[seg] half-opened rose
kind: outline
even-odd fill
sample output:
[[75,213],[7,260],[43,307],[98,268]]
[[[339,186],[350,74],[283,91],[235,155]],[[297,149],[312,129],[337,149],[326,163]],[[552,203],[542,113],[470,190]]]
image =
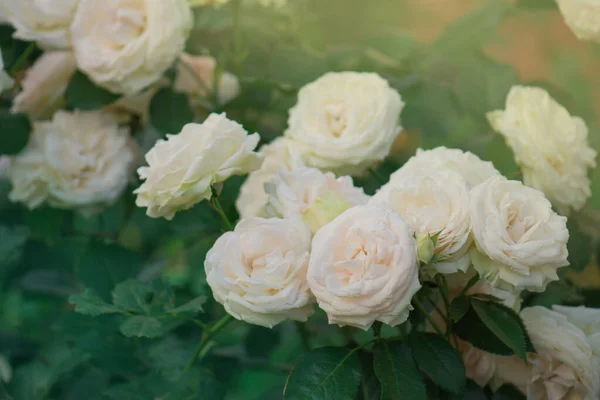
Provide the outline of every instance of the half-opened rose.
[[16,30],[13,36],[28,41],[35,41],[41,47],[47,49],[68,49],[71,45],[71,40],[70,27],[77,7],[80,0],[59,0],[55,1],[41,0],[3,0],[0,4],[0,14],[5,18],[14,26]]
[[264,207],[268,200],[268,196],[264,189],[264,184],[272,179],[277,171],[282,170],[288,171],[297,168],[305,167],[305,165],[300,156],[294,149],[291,142],[287,139],[283,137],[279,137],[272,142],[260,148],[259,154],[264,157],[264,161],[259,169],[250,173],[241,187],[240,192],[236,201],[236,207],[241,217],[244,218],[254,216],[264,216]]
[[470,264],[468,250],[472,241],[470,236],[469,191],[466,181],[457,173],[449,169],[439,169],[425,168],[408,170],[404,173],[400,169],[390,181],[379,190],[371,199],[371,204],[381,204],[389,206],[403,218],[415,231],[417,238],[428,235],[433,236],[437,235],[437,243],[434,250],[437,260],[431,267],[431,272],[448,274],[458,271],[466,271]]
[[591,0],[557,0],[558,7],[568,26],[579,39],[600,42],[600,5],[597,1]]
[[403,221],[401,217],[390,209],[367,205],[350,208],[324,227],[314,235],[308,273],[308,283],[320,306],[328,315],[329,323],[333,324],[354,326],[366,330],[377,320],[392,326],[403,323],[408,317],[412,298],[421,286],[418,279],[418,266],[415,242],[412,229]]
[[568,315],[542,307],[537,306],[523,309],[521,315],[537,353],[528,353],[528,360],[531,365],[531,373],[527,386],[527,398],[534,400],[554,399],[559,400],[581,399],[590,400],[600,398],[600,359],[594,350],[584,332],[568,319]]
[[[340,204],[336,207],[329,207],[333,210],[338,210],[342,211],[353,206],[366,204],[369,198],[364,192],[362,188],[358,188],[353,185],[352,178],[347,176],[336,178],[332,172],[324,173],[314,168],[303,167],[289,171],[281,170],[276,173],[274,178],[265,184],[265,190],[269,196],[265,208],[265,215],[273,217],[289,217],[296,216],[303,217],[308,214],[312,215],[317,211],[312,208],[320,206],[327,207],[324,203],[333,201]],[[313,233],[319,228],[321,224],[311,223]],[[328,222],[338,215],[332,215],[324,222]]]
[[36,208],[45,201],[52,206],[62,208],[79,208],[85,211],[116,201],[126,187],[133,172],[135,156],[135,148],[126,128],[120,127],[112,115],[99,112],[74,112],[58,111],[51,121],[35,123],[32,135],[26,149],[15,157],[9,168],[8,175],[13,185],[9,197],[12,201],[25,203],[29,208]]
[[394,141],[400,132],[399,121],[400,113],[404,105],[398,93],[389,86],[388,82],[375,73],[341,72],[330,72],[299,90],[297,104],[289,111],[288,130],[284,133],[292,141],[308,166],[333,171],[339,175],[355,175],[361,173],[375,162],[382,160],[387,156]]
[[[210,56],[194,56],[183,52],[179,58],[177,66],[177,74],[174,83],[174,88],[176,91],[199,97],[207,97],[212,95],[216,95],[217,104],[224,104],[237,97],[240,91],[240,85],[236,76],[228,72],[222,72],[219,77],[217,84],[215,85],[217,67],[217,63],[216,59]],[[193,106],[197,105],[193,96],[190,100]],[[215,86],[217,90],[215,94]]]
[[225,114],[212,114],[201,124],[190,123],[184,126],[182,132],[176,135],[167,135],[167,140],[159,140],[145,156],[148,166],[137,169],[139,175],[145,182],[133,193],[137,194],[136,205],[140,207],[147,207],[147,215],[154,218],[163,217],[171,220],[176,212],[190,208],[202,200],[210,199],[212,195],[211,185],[224,181],[232,175],[241,175],[259,168],[262,160],[261,156],[253,151],[258,143],[260,136],[256,133],[251,135],[237,122],[227,119]]
[[32,67],[28,70],[21,84],[22,89],[14,99],[13,103],[12,112],[19,112],[28,114],[33,119],[40,119],[52,115],[55,110],[59,108],[64,100],[64,95],[69,81],[76,69],[76,65],[75,60],[71,52],[58,52],[46,52],[36,60]]
[[391,175],[390,181],[394,181],[398,175],[409,173],[414,170],[426,169],[447,170],[451,170],[460,174],[470,187],[476,186],[493,176],[500,175],[491,162],[482,160],[474,154],[470,152],[457,149],[450,149],[443,146],[428,150],[417,149],[416,155],[412,157],[397,171]]
[[187,0],[114,0],[110,1],[80,0],[71,29],[74,55],[79,69],[85,72],[95,83],[116,93],[132,94],[141,90],[158,80],[182,52],[189,32],[192,26],[192,14]]
[[224,306],[227,312],[237,319],[261,326],[271,327],[287,319],[305,321],[313,312],[314,299],[310,292],[306,279],[309,256],[311,235],[303,223],[296,219],[277,219],[249,218],[241,221],[234,230],[221,236],[207,254],[205,268],[208,283],[212,290],[215,300]]
[[472,262],[479,275],[496,287],[507,290],[516,290],[527,289],[531,291],[543,291],[548,283],[558,279],[556,270],[569,264],[567,260],[567,244],[569,233],[566,227],[566,218],[558,215],[552,209],[550,203],[540,191],[524,186],[521,182],[513,181],[498,176],[489,179],[471,191],[470,209],[473,235],[476,246],[471,253]]
[[588,145],[588,128],[581,118],[572,116],[543,89],[535,87],[514,86],[510,91],[507,98],[505,110],[494,111],[486,114],[491,126],[505,137],[507,143],[514,152],[516,161],[520,165],[526,185],[542,191],[562,214],[567,215],[571,209],[580,210],[591,195],[590,182],[587,170],[596,166],[595,159],[597,152]]

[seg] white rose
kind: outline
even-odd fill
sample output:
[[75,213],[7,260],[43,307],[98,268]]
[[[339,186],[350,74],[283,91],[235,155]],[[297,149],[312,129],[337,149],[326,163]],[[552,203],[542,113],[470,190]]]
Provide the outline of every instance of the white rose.
[[313,312],[314,299],[310,292],[306,279],[310,247],[310,233],[304,225],[296,219],[277,219],[249,218],[241,221],[234,230],[221,236],[207,254],[205,264],[207,281],[212,290],[215,300],[224,306],[228,313],[236,318],[250,323],[267,327],[271,327],[287,319],[305,321]]
[[548,282],[559,279],[556,273],[558,268],[569,264],[567,260],[567,244],[569,233],[566,227],[566,218],[558,215],[553,211],[550,204],[540,191],[524,186],[521,182],[508,180],[498,176],[491,178],[471,191],[470,209],[473,235],[477,248],[470,252],[473,265],[482,278],[490,282],[493,286],[509,290],[527,289],[533,291],[544,291]]
[[582,306],[577,307],[557,306],[559,305],[553,306],[553,310],[567,317],[569,321],[583,331],[587,338],[595,354],[600,357],[600,309],[587,308]]
[[320,306],[328,315],[329,323],[333,324],[354,326],[366,330],[377,320],[392,326],[403,323],[408,317],[412,298],[421,286],[418,279],[418,266],[415,242],[412,229],[404,222],[400,216],[389,209],[366,205],[350,208],[317,232],[312,240],[312,248],[308,271],[308,283]]
[[557,0],[558,7],[566,23],[578,38],[584,40],[592,40],[600,43],[600,4],[594,0]]
[[416,155],[412,157],[397,171],[391,175],[390,181],[394,181],[397,176],[416,170],[424,169],[451,170],[460,174],[465,180],[470,187],[476,186],[493,176],[500,175],[491,162],[487,161],[483,161],[473,153],[463,151],[459,149],[451,149],[444,147],[438,147],[431,150],[417,149]]
[[400,215],[414,230],[418,237],[425,235],[438,235],[437,242],[434,250],[437,260],[429,268],[433,274],[437,272],[447,274],[459,271],[466,271],[470,264],[468,250],[472,241],[470,233],[469,196],[469,190],[466,181],[457,173],[449,169],[445,170],[439,169],[424,168],[411,170],[407,173],[396,172],[394,178],[380,189],[371,199],[371,203],[387,205]]
[[22,89],[14,99],[13,103],[12,112],[19,112],[28,114],[33,119],[41,119],[52,115],[62,104],[68,83],[76,69],[76,62],[71,52],[45,52],[34,64],[27,72],[21,84]]
[[148,166],[139,168],[138,173],[145,182],[134,192],[137,196],[136,205],[140,207],[147,207],[147,215],[154,218],[163,217],[170,220],[179,211],[188,209],[202,200],[211,198],[212,192],[211,185],[224,181],[232,175],[242,175],[260,167],[262,157],[253,151],[259,142],[259,134],[248,135],[246,130],[237,122],[227,119],[225,115],[212,113],[202,124],[191,123],[184,126],[182,132],[176,135],[167,135],[167,140],[159,140],[145,156]]
[[289,170],[306,166],[299,155],[295,152],[289,140],[283,137],[278,137],[272,142],[266,145],[262,146],[259,152],[264,158],[264,162],[259,169],[250,173],[248,177],[242,185],[236,203],[236,207],[241,217],[244,218],[255,216],[264,216],[264,207],[268,200],[268,196],[264,189],[264,184],[273,178],[278,170]]
[[115,202],[126,187],[134,169],[135,148],[126,128],[119,127],[113,116],[99,112],[74,112],[58,111],[51,121],[34,123],[34,128],[28,146],[12,161],[8,173],[14,187],[9,196],[11,200],[23,202],[30,208],[34,208],[46,201],[52,206],[63,208],[79,208],[83,210],[90,210],[98,206]]
[[4,70],[4,64],[1,52],[1,49],[0,52],[0,92],[2,92],[12,87],[14,83],[14,81],[12,77]]
[[116,0],[110,1],[80,0],[71,29],[73,41],[73,48],[79,69],[83,71],[97,84],[117,93],[132,94],[141,90],[157,81],[182,52],[188,34],[192,27],[192,13],[186,0]]
[[562,400],[574,399],[591,400],[599,399],[600,394],[600,358],[595,354],[584,332],[569,320],[565,314],[542,307],[538,306],[523,309],[521,315],[537,353],[528,354],[528,360],[532,367],[527,387],[527,398],[533,400],[551,399]]
[[366,204],[370,198],[364,192],[362,188],[358,188],[353,185],[352,178],[347,176],[336,178],[332,172],[324,173],[315,168],[304,167],[290,170],[281,170],[276,173],[274,178],[265,184],[265,190],[269,196],[265,208],[265,214],[270,217],[281,217],[304,216],[318,200],[326,198],[329,194],[335,194],[341,202],[345,202],[345,207],[334,207],[338,209],[343,208],[343,210],[354,206]]
[[560,212],[567,215],[570,209],[580,210],[591,195],[588,169],[596,166],[596,151],[588,145],[588,129],[584,121],[578,117],[573,117],[543,89],[534,87],[515,86],[510,90],[506,102],[506,109],[488,113],[487,117],[493,129],[502,134],[514,152],[516,161],[520,165],[526,185],[543,191],[547,197]]
[[321,169],[334,171],[337,175],[353,175],[361,173],[375,162],[382,160],[387,156],[394,141],[401,130],[398,125],[400,113],[404,105],[398,93],[389,86],[388,82],[375,73],[341,72],[331,72],[300,89],[297,104],[291,109],[288,122],[289,128],[285,133],[294,143],[307,165]]
[[42,0],[3,0],[0,6],[0,13],[4,17],[14,26],[16,30],[13,36],[26,41],[35,41],[41,47],[47,49],[66,49],[71,47],[71,36],[69,28],[74,16],[79,0],[60,0],[56,1]]
[[[188,94],[194,96],[207,97],[213,93],[215,84],[217,62],[212,56],[194,56],[184,53],[180,56],[177,68],[177,73],[174,84],[174,89],[179,92]],[[236,76],[228,72],[222,72],[219,79],[216,96],[219,104],[224,104],[230,101],[239,95],[240,89],[240,85]],[[195,104],[191,98],[192,105],[196,105]]]

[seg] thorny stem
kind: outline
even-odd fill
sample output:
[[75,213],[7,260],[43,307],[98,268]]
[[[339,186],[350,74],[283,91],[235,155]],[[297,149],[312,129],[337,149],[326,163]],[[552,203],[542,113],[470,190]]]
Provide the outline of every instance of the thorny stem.
[[412,302],[426,317],[428,321],[431,325],[432,327],[440,336],[445,337],[445,335],[439,327],[438,327],[430,313],[427,312],[427,311],[421,302],[415,297]]
[[184,368],[183,373],[187,372],[192,366],[196,360],[200,356],[212,337],[230,322],[232,317],[228,314],[227,314],[214,324],[208,331],[204,332],[203,337],[199,343],[194,353]]
[[230,231],[234,229],[234,227],[223,209],[219,199],[218,196],[214,195],[210,201],[210,203],[217,213],[218,213],[225,224],[225,227]]

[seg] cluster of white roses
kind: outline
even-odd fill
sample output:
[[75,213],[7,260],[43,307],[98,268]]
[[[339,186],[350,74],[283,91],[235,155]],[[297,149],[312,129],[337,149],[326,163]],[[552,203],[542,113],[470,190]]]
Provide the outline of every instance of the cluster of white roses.
[[[133,114],[138,114],[146,122],[150,98],[163,84],[162,76],[167,68],[177,61],[173,90],[189,95],[191,106],[195,108],[200,98],[209,96],[215,90],[216,60],[209,56],[192,56],[182,51],[192,24],[192,13],[187,0],[119,0],[104,2],[89,0],[67,0],[56,2],[42,2],[35,0],[0,1],[0,18],[15,26],[15,37],[36,42],[45,51],[27,71],[13,102],[12,113],[26,113],[34,121],[32,134],[26,149],[13,159],[7,173],[13,184],[10,200],[23,202],[32,209],[46,202],[52,206],[90,211],[115,201],[127,186],[137,165],[137,147],[130,137],[129,129],[122,124]],[[98,111],[78,112],[60,111],[68,84],[77,69],[83,72],[96,84],[122,96],[116,102]],[[238,95],[240,88],[237,78],[226,72],[219,74],[217,100],[221,105]],[[0,89],[5,90],[13,86],[13,80],[2,70]]]
[[[298,103],[291,109],[286,134],[255,153],[258,137],[222,115],[213,114],[202,124],[188,124],[181,133],[161,141],[146,155],[149,166],[138,170],[145,182],[137,191],[137,205],[147,207],[149,216],[168,218],[202,200],[214,198],[213,187],[231,175],[249,173],[236,202],[242,219],[233,230],[222,235],[207,254],[205,265],[207,280],[217,301],[235,318],[271,328],[286,319],[305,321],[314,311],[314,302],[326,312],[330,323],[368,329],[376,320],[394,326],[407,320],[412,302],[423,281],[444,273],[452,296],[457,296],[470,278],[477,274],[480,280],[468,293],[487,293],[503,300],[505,305],[519,311],[521,290],[543,291],[550,282],[558,279],[557,270],[568,264],[566,217],[556,214],[543,192],[502,176],[493,165],[468,152],[440,147],[429,151],[419,150],[370,198],[348,176],[361,173],[386,156],[400,131],[398,122],[403,103],[397,93],[378,74],[345,72],[328,74],[299,90]],[[541,188],[563,209],[579,208],[590,193],[586,169],[594,164],[595,152],[588,147],[586,124],[570,115],[540,88],[515,87],[508,96],[506,111],[489,113],[493,127],[505,134],[523,168],[527,184]],[[469,377],[482,384],[512,382],[538,399],[565,393],[595,394],[598,374],[592,342],[584,353],[573,356],[568,348],[544,347],[548,339],[529,315],[543,312],[531,307],[522,313],[538,352],[531,356],[530,366],[503,367],[519,361],[488,354],[461,340],[457,348],[464,357]],[[565,334],[566,346],[579,346],[580,339]],[[517,382],[510,373],[526,369]],[[537,138],[539,128],[545,128],[543,143]],[[544,174],[553,174],[556,180],[540,180]],[[570,358],[585,358],[585,368]],[[561,189],[571,194],[562,196],[559,185],[570,182]]]

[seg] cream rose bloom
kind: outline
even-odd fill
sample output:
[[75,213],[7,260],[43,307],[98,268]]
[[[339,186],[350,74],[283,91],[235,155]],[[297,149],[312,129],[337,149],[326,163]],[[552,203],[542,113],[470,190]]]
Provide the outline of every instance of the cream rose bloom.
[[268,200],[268,196],[264,189],[264,184],[272,179],[277,171],[282,170],[288,171],[297,168],[305,167],[305,165],[300,156],[294,149],[291,142],[287,139],[282,137],[278,137],[272,142],[261,147],[259,154],[264,157],[264,161],[259,170],[251,172],[241,187],[240,192],[236,201],[236,207],[241,217],[244,218],[255,216],[264,216],[264,207]]
[[566,218],[558,215],[553,211],[550,204],[540,191],[524,186],[521,182],[513,181],[498,176],[491,178],[471,191],[470,209],[473,235],[476,247],[471,253],[472,263],[482,278],[490,282],[493,286],[508,290],[516,290],[527,289],[531,291],[543,291],[549,282],[558,279],[556,270],[569,264],[567,260],[567,244],[569,233],[566,227]]
[[428,268],[430,272],[448,274],[460,271],[466,271],[470,264],[468,250],[472,241],[469,210],[469,189],[465,180],[457,173],[450,169],[438,170],[429,168],[417,169],[407,169],[404,174],[401,168],[388,183],[381,188],[371,199],[371,203],[377,205],[386,205],[399,214],[414,230],[418,238],[427,235],[438,235],[437,242],[434,251],[437,260]]
[[558,7],[566,23],[573,32],[579,39],[600,42],[600,3],[594,0],[557,0]]
[[188,34],[192,27],[192,13],[186,0],[114,0],[108,1],[80,0],[71,28],[73,41],[73,50],[79,69],[83,71],[97,84],[115,93],[132,94],[138,92],[157,81],[182,52]]
[[0,3],[0,14],[12,24],[16,30],[13,36],[26,41],[35,41],[41,47],[47,49],[65,49],[70,48],[71,42],[70,25],[73,19],[79,0],[59,0],[55,1],[47,0],[2,0]]
[[375,73],[341,72],[331,72],[300,89],[297,103],[289,112],[288,129],[284,134],[292,141],[308,166],[332,171],[339,175],[354,175],[359,174],[376,162],[382,160],[387,156],[394,141],[401,130],[398,125],[401,110],[404,106],[399,94],[383,79]]
[[390,209],[366,205],[350,208],[319,230],[313,238],[311,255],[308,270],[308,283],[320,307],[327,313],[330,324],[349,325],[366,330],[377,320],[392,326],[403,323],[408,317],[412,298],[421,286],[418,279],[418,266],[415,242],[412,229],[403,221],[401,217]]
[[35,123],[33,132],[29,142],[24,151],[15,157],[9,168],[8,175],[14,187],[9,195],[11,201],[24,203],[30,208],[36,208],[45,201],[52,206],[62,208],[77,208],[90,211],[99,206],[115,202],[126,187],[134,169],[135,148],[126,128],[120,128],[113,116],[99,112],[74,112],[58,111],[51,121]]
[[313,305],[314,299],[310,292],[306,278],[310,247],[310,231],[297,219],[266,219],[253,217],[241,221],[234,230],[221,236],[207,254],[205,264],[207,281],[212,290],[215,300],[224,306],[227,312],[237,319],[270,328],[287,319],[305,321],[314,311]]
[[427,169],[446,170],[451,170],[460,174],[470,187],[476,186],[483,182],[490,177],[500,175],[500,174],[490,161],[483,161],[473,153],[460,150],[461,149],[450,149],[442,146],[429,150],[417,149],[416,155],[412,157],[397,171],[391,175],[390,181],[394,181],[398,175],[401,175],[413,170]]
[[[177,66],[177,73],[174,84],[174,89],[179,92],[194,96],[205,97],[209,96],[215,91],[215,84],[217,63],[214,57],[208,56],[194,56],[184,53],[179,58],[179,62]],[[240,89],[240,85],[236,76],[228,72],[222,72],[219,79],[216,96],[218,104],[224,104],[230,101],[239,95]],[[194,99],[190,99],[193,106],[196,105]]]
[[[563,313],[537,306],[523,309],[521,315],[537,353],[528,354],[528,360],[531,365],[531,373],[527,385],[527,398],[533,400],[553,399],[560,400],[580,399],[585,400],[594,400],[600,397],[600,359],[591,345],[585,333],[568,319],[570,311]],[[562,306],[558,310],[567,308]]]
[[227,119],[225,115],[212,113],[202,124],[191,123],[184,126],[182,132],[176,135],[167,135],[167,140],[159,140],[145,156],[148,166],[139,168],[138,173],[141,179],[146,181],[133,193],[137,194],[136,205],[140,207],[147,207],[147,215],[154,218],[164,217],[169,220],[173,218],[176,212],[188,209],[201,201],[210,199],[212,195],[211,185],[224,181],[232,175],[241,175],[259,168],[263,157],[253,151],[258,143],[260,136],[256,133],[251,135],[237,122]]
[[11,111],[14,112],[26,113],[33,119],[41,119],[52,115],[62,104],[68,83],[76,69],[76,64],[72,53],[66,51],[62,52],[45,52],[34,64],[27,72],[21,84],[22,89],[14,99]]
[[[362,188],[358,188],[353,185],[352,178],[347,176],[336,178],[334,174],[330,172],[324,173],[315,168],[304,167],[290,170],[281,170],[276,173],[274,178],[265,184],[265,191],[269,194],[265,208],[265,214],[270,217],[304,217],[321,200],[333,196],[344,205],[334,208],[342,210],[355,206],[366,204],[370,198],[364,192]],[[316,231],[320,226],[310,230]],[[332,219],[338,215],[332,215]]]
[[570,209],[580,210],[591,195],[590,182],[587,170],[596,166],[596,151],[588,145],[588,128],[581,118],[572,116],[543,89],[534,87],[515,86],[510,91],[507,98],[505,110],[489,112],[487,117],[493,129],[502,134],[515,154],[515,159],[522,169],[524,181],[526,185],[542,191],[560,212],[567,215]]

